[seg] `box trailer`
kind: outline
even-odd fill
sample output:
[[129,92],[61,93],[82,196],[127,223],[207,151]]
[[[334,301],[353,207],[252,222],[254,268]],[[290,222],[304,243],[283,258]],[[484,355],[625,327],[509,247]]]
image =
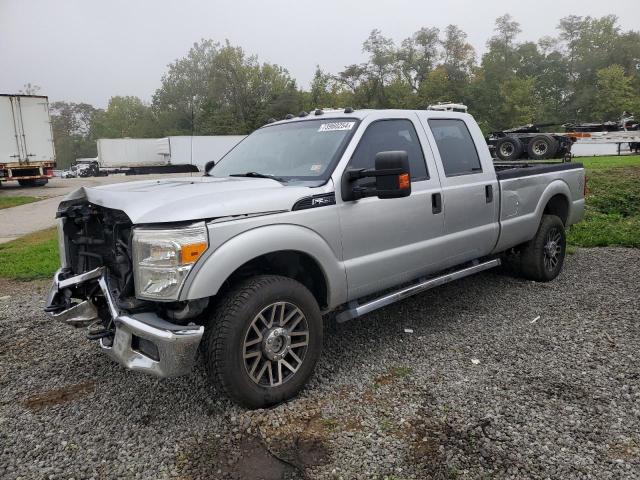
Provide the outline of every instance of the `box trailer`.
[[197,172],[204,169],[204,165],[210,161],[217,161],[246,136],[176,136],[154,139],[125,138],[121,139],[98,139],[97,144],[98,157],[86,172],[88,176],[93,176],[117,173],[123,173],[127,175],[161,173],[180,173]]
[[200,171],[204,170],[205,164],[210,161],[216,162],[247,136],[243,135],[221,135],[219,136],[172,136],[161,139],[157,142],[159,147],[158,151],[167,158],[173,164],[191,164],[196,166]]
[[11,181],[17,181],[23,186],[42,186],[52,177],[55,166],[55,150],[47,96],[0,94],[0,182]]

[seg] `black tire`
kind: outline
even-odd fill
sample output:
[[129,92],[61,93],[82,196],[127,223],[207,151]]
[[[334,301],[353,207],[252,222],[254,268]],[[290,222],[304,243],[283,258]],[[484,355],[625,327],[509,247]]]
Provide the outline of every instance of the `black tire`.
[[527,146],[527,151],[529,159],[536,160],[541,160],[554,158],[558,150],[559,146],[558,141],[550,135],[544,134],[531,138]]
[[496,143],[496,156],[500,159],[504,161],[513,161],[519,159],[524,151],[524,146],[522,142],[519,138],[515,137],[504,137],[499,139]]
[[44,186],[48,183],[48,179],[24,179],[22,180],[18,180],[19,185],[25,187],[40,187]]
[[541,282],[545,282],[550,281],[556,278],[562,269],[565,256],[566,246],[566,238],[564,225],[560,218],[554,215],[543,215],[537,232],[533,239],[526,243],[521,250],[520,265],[520,271],[523,276],[528,279]]
[[[226,394],[239,404],[249,408],[263,408],[280,403],[295,396],[305,384],[311,375],[322,350],[323,334],[323,322],[317,302],[311,293],[300,283],[290,278],[272,275],[261,275],[244,280],[230,290],[218,306],[207,326],[203,348],[206,369],[211,380],[221,385]],[[279,315],[278,305],[283,305],[281,319],[295,314],[288,323],[274,322],[270,326],[264,323],[260,315],[275,305],[275,315]],[[280,340],[279,349],[267,345],[268,340]],[[295,347],[293,345],[304,343],[304,327],[308,333],[306,337],[307,345]],[[285,366],[283,361],[297,368],[294,372]],[[279,360],[270,359],[269,355],[283,355]],[[278,332],[289,327],[290,336]],[[292,307],[296,307],[303,317],[302,321]],[[291,354],[292,350],[300,360],[299,364]],[[245,354],[249,349],[251,358],[245,359]],[[263,368],[266,370],[255,380]],[[299,326],[304,321],[307,325]]]

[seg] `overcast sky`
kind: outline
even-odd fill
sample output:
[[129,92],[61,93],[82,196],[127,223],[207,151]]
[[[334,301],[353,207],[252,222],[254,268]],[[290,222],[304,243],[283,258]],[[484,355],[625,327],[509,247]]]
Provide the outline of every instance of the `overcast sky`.
[[493,0],[269,0],[200,1],[192,0],[0,0],[0,93],[15,93],[27,82],[41,86],[40,94],[48,95],[52,101],[61,100],[90,103],[104,108],[110,97],[116,95],[135,95],[149,102],[169,63],[186,54],[192,44],[202,38],[210,38],[221,42],[225,39],[266,61],[283,65],[306,89],[317,65],[334,74],[348,64],[363,61],[361,46],[371,30],[376,27],[398,43],[423,26],[445,27],[451,23],[459,25],[469,36],[469,41],[481,54],[493,29],[495,18],[509,12],[522,26],[521,40],[536,40],[545,35],[555,35],[559,18],[572,14],[597,16],[616,14],[624,30],[640,28],[640,0],[521,1]]

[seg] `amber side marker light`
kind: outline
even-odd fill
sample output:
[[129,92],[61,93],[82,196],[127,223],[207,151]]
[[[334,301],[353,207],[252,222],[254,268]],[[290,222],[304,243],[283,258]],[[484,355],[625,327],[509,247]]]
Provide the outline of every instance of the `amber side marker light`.
[[181,253],[181,264],[190,264],[195,262],[207,248],[207,243],[201,242],[182,246]]
[[410,188],[410,179],[409,174],[406,173],[398,175],[398,179],[399,185],[399,189],[406,189]]

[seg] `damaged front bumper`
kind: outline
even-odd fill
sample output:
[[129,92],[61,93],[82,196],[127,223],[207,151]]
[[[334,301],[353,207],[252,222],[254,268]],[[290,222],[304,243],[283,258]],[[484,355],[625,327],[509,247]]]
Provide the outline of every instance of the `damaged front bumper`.
[[168,322],[154,313],[149,312],[133,314],[126,314],[120,312],[107,284],[105,269],[102,267],[70,278],[61,278],[62,269],[56,272],[47,300],[46,309],[54,319],[75,327],[86,326],[99,321],[98,310],[90,300],[85,300],[62,311],[56,311],[57,297],[61,295],[69,296],[74,288],[88,282],[95,282],[101,291],[115,329],[113,337],[100,339],[100,348],[111,358],[129,369],[140,371],[160,377],[172,377],[182,375],[189,372],[195,363],[198,348],[204,332],[204,327],[195,325],[179,325]]

